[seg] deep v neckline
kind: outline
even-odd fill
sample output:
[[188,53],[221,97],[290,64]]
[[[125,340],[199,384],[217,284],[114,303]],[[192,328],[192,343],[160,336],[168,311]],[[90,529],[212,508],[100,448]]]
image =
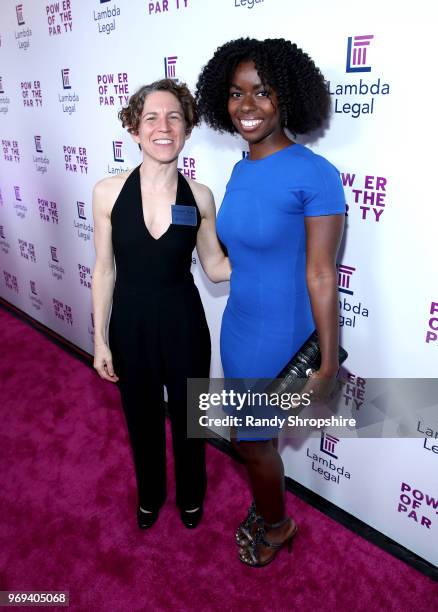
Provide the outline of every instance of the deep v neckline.
[[[168,234],[173,226],[172,219],[172,212],[171,215],[171,221],[166,229],[159,237],[155,238],[150,231],[146,223],[143,206],[143,202],[141,188],[140,164],[137,168],[137,182],[139,198],[140,207],[140,213],[142,222],[147,234],[154,242],[158,242]],[[181,182],[180,172],[177,172],[177,187],[175,199],[175,203],[178,202],[178,198],[180,190]],[[169,205],[173,207],[173,204]]]

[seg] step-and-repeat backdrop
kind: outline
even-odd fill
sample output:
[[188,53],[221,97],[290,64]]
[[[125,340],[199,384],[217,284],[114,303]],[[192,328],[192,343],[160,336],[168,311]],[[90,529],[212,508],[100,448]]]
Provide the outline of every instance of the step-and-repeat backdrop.
[[[0,9],[0,296],[88,352],[92,352],[93,332],[90,285],[94,258],[91,195],[93,184],[102,177],[121,172],[140,163],[139,150],[117,120],[117,112],[139,85],[166,76],[195,85],[200,69],[220,44],[239,36],[290,38],[310,54],[328,79],[334,112],[329,129],[304,142],[330,159],[340,169],[348,206],[347,229],[339,260],[339,294],[342,341],[350,355],[347,364],[350,379],[344,393],[345,402],[357,416],[365,404],[369,377],[435,377],[438,370],[438,263],[437,251],[438,211],[433,188],[437,174],[434,146],[436,88],[433,2],[421,0],[417,4],[371,0],[364,4],[337,0],[150,0],[3,0]],[[433,563],[438,565],[438,428],[432,423],[422,423],[424,439],[303,439],[282,449],[288,475]],[[187,175],[210,186],[220,204],[231,168],[245,153],[245,143],[237,137],[216,134],[204,127],[195,130],[179,159],[179,168]],[[228,286],[209,284],[194,256],[193,271],[206,308],[214,348],[212,375],[221,376],[218,342],[221,316],[228,294]]]

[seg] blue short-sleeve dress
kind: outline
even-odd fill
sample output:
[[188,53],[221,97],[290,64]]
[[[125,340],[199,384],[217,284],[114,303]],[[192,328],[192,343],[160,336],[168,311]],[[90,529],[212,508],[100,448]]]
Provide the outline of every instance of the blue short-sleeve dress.
[[221,331],[221,355],[225,378],[274,378],[315,329],[306,282],[306,253],[305,216],[320,216],[346,213],[345,198],[338,170],[325,159],[300,144],[293,144],[260,160],[243,159],[235,165],[217,219],[218,235],[227,248],[232,267],[229,298],[223,316]]

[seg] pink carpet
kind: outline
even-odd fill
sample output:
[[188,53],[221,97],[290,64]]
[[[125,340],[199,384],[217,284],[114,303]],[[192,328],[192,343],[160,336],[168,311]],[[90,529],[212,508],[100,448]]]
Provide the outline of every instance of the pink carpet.
[[238,561],[232,535],[250,500],[241,466],[209,445],[208,450],[209,485],[204,519],[199,528],[191,532],[181,525],[174,503],[172,464],[169,456],[169,499],[152,531],[139,532],[135,520],[136,500],[131,458],[116,387],[99,379],[94,371],[0,307],[0,368],[2,381],[0,451],[1,467],[0,590],[69,590],[71,610],[121,612],[146,610],[159,611],[292,610],[419,611],[437,609],[438,584],[336,523],[289,493],[288,508],[301,527],[290,556],[284,550],[270,567],[259,569],[246,568]]

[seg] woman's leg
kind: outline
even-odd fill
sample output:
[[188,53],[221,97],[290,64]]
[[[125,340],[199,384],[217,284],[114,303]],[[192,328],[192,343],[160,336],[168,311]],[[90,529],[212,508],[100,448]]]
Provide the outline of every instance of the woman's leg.
[[109,338],[115,370],[119,378],[119,388],[133,455],[138,495],[138,504],[143,510],[158,511],[165,501],[166,494],[165,411],[163,389],[163,378],[159,353],[158,335],[154,323],[154,312],[149,301],[142,302],[131,300],[129,296],[121,296],[119,291],[114,300],[109,331]]
[[171,422],[176,484],[176,505],[183,511],[202,507],[206,491],[207,481],[205,454],[205,440],[189,437],[187,429],[188,409],[193,408],[193,412],[188,415],[194,420],[197,409],[187,406],[187,382],[189,378],[204,378],[208,381],[210,362],[210,339],[208,329],[197,290],[191,286],[174,292],[168,302],[169,313],[164,305],[161,338],[161,346],[165,376],[165,383],[168,394],[168,411]]
[[272,440],[266,441],[233,441],[234,448],[244,460],[257,510],[267,523],[276,523],[285,518],[284,486],[284,469],[282,460]]
[[137,484],[139,506],[145,510],[156,511],[163,505],[166,497],[166,465],[165,442],[165,416],[162,387],[156,384],[145,382],[143,373],[143,380],[138,376],[121,380],[119,386],[133,454]]
[[[284,469],[282,460],[277,450],[277,446],[273,440],[261,441],[233,441],[233,445],[245,463],[253,495],[256,505],[257,513],[263,517],[265,532],[264,537],[270,543],[281,544],[293,534],[295,529],[295,523],[291,520],[286,521],[284,479]],[[255,555],[258,561],[262,563],[267,561],[275,554],[276,550],[260,543],[256,547]],[[255,532],[257,528],[257,523],[254,527]],[[248,555],[243,551],[243,556]],[[279,523],[278,527],[274,526]]]
[[187,437],[187,411],[186,406],[187,402],[186,379],[168,381],[167,387],[168,393],[168,409],[171,422],[176,488],[176,503],[180,510],[187,510],[197,508],[203,505],[207,481],[205,457],[205,440]]

